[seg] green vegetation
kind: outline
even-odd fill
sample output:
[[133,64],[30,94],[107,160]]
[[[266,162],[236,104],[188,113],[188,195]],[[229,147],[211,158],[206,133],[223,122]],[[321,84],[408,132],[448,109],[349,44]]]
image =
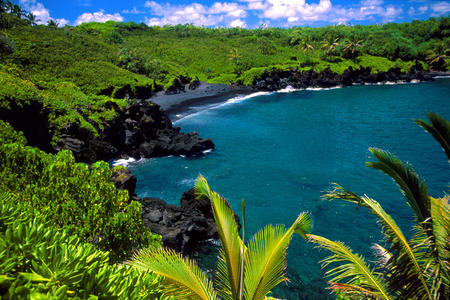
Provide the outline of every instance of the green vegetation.
[[143,226],[141,214],[141,204],[135,201],[129,201],[128,191],[118,191],[110,180],[112,172],[106,162],[98,162],[89,167],[85,164],[76,163],[70,151],[61,151],[55,155],[48,154],[36,148],[25,145],[25,139],[23,135],[14,131],[7,123],[0,121],[0,163],[2,167],[0,174],[2,180],[0,184],[0,191],[7,192],[14,196],[17,205],[21,210],[28,211],[30,215],[37,213],[45,215],[46,219],[52,226],[66,229],[80,238],[83,242],[91,242],[101,249],[113,251],[114,259],[126,257],[137,246],[160,245],[160,236],[152,235],[148,229]]
[[155,299],[161,296],[159,285],[161,278],[149,272],[141,272],[126,266],[109,263],[109,253],[99,250],[90,243],[81,243],[77,235],[71,235],[67,229],[61,230],[45,220],[44,215],[31,213],[14,204],[18,201],[12,195],[5,193],[0,193],[0,298],[5,299],[85,299],[94,297],[120,299]]
[[192,260],[185,258],[169,249],[145,249],[138,252],[128,264],[142,270],[149,270],[164,277],[163,283],[165,295],[169,295],[184,299],[264,299],[274,287],[285,280],[286,264],[285,260],[286,252],[293,234],[296,233],[305,238],[312,228],[311,216],[302,212],[288,229],[281,225],[275,226],[269,225],[259,231],[245,244],[245,205],[242,201],[243,220],[242,239],[239,235],[233,211],[228,203],[215,192],[211,190],[205,178],[200,175],[195,184],[195,188],[199,197],[204,196],[210,199],[215,221],[218,228],[218,233],[222,244],[217,269],[216,284],[217,290],[213,289],[213,284]]
[[[404,164],[397,158],[388,152],[375,149],[369,149],[377,161],[367,163],[368,167],[379,170],[389,176],[396,182],[415,216],[414,237],[408,241],[394,220],[381,206],[377,201],[366,196],[360,196],[338,185],[323,197],[330,199],[339,199],[368,208],[378,219],[385,237],[386,249],[377,243],[374,247],[378,253],[379,260],[376,266],[372,267],[359,255],[354,253],[342,243],[329,240],[323,237],[308,234],[309,239],[320,247],[330,251],[334,254],[322,261],[323,267],[333,266],[325,273],[331,278],[329,283],[331,288],[345,295],[358,298],[395,299],[448,299],[450,295],[450,253],[449,242],[450,210],[448,194],[440,198],[431,197],[427,191],[427,186],[408,163]],[[431,125],[421,120],[415,120],[418,124],[431,134],[441,145],[450,160],[450,122],[435,114],[430,112],[429,117]]]
[[450,17],[408,23],[362,26],[328,26],[320,28],[261,28],[248,30],[236,28],[200,28],[188,24],[162,27],[149,27],[144,24],[109,22],[103,23],[87,23],[74,27],[67,26],[59,28],[54,24],[36,25],[36,17],[9,1],[0,1],[0,98],[2,105],[11,106],[17,102],[39,100],[50,110],[51,135],[54,142],[58,139],[59,129],[71,119],[97,135],[102,129],[102,123],[115,116],[106,103],[115,102],[120,106],[127,102],[116,99],[147,98],[158,90],[169,88],[180,75],[214,83],[240,83],[248,85],[265,70],[296,68],[319,71],[329,67],[333,72],[341,73],[350,66],[354,68],[371,67],[374,73],[398,66],[406,73],[417,59],[426,67],[430,66],[436,69],[447,69],[450,44]]

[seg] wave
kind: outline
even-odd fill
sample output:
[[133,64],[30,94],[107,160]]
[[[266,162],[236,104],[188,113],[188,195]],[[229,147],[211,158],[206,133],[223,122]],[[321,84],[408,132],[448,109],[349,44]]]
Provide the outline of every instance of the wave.
[[141,158],[138,160],[135,159],[131,157],[130,157],[126,159],[120,159],[114,160],[110,163],[113,167],[118,166],[122,166],[126,167],[131,164],[135,165],[143,162],[149,160],[146,158]]

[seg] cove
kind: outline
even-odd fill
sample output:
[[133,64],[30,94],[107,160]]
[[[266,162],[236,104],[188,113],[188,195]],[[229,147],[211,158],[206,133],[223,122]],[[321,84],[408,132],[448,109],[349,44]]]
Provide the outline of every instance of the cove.
[[[430,195],[442,196],[449,185],[450,169],[445,154],[434,139],[413,122],[414,118],[426,119],[426,113],[432,111],[450,119],[450,79],[442,79],[432,82],[413,84],[360,86],[328,90],[307,90],[289,93],[262,94],[229,101],[222,99],[222,104],[193,107],[175,123],[186,132],[197,131],[203,138],[211,137],[217,149],[197,159],[170,157],[143,160],[128,165],[138,179],[136,192],[141,197],[160,198],[177,205],[182,193],[191,187],[199,173],[204,175],[212,188],[228,200],[236,212],[240,214],[240,201],[244,197],[247,208],[247,237],[268,223],[290,225],[301,211],[309,211],[314,219],[314,233],[343,242],[370,260],[372,252],[370,246],[381,239],[380,229],[375,220],[367,211],[342,202],[321,200],[321,196],[334,181],[359,194],[365,194],[377,200],[396,221],[405,233],[410,234],[412,215],[405,201],[395,185],[387,176],[365,167],[364,163],[371,159],[368,148],[375,147],[390,151],[402,160],[410,162],[421,176],[426,179]],[[319,261],[330,253],[315,248],[296,235],[288,250],[288,276],[291,281],[278,287],[273,296],[290,299],[323,299],[330,297]]]

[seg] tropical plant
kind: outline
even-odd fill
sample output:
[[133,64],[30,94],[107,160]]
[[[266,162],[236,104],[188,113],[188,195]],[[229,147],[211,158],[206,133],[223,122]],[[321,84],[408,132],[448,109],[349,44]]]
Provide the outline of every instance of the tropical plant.
[[306,54],[306,63],[309,64],[309,51],[314,51],[314,47],[313,47],[309,37],[306,36],[306,37],[302,39],[300,43],[300,47]]
[[234,69],[235,73],[239,75],[239,60],[241,57],[239,50],[236,48],[232,48],[229,53],[227,57],[228,61],[230,61],[234,63]]
[[161,278],[150,272],[143,272],[135,270],[128,266],[110,264],[108,252],[98,250],[94,245],[87,243],[82,243],[76,235],[69,234],[68,230],[63,230],[56,228],[46,221],[44,215],[24,210],[19,201],[9,194],[0,192],[0,299],[65,299],[69,298],[84,299],[100,297],[118,299],[154,299],[162,295],[159,286]]
[[324,51],[324,57],[327,58],[334,54],[334,52],[339,45],[339,38],[337,38],[333,39],[327,40],[322,43],[322,47],[321,47]]
[[359,40],[351,39],[347,41],[346,41],[343,48],[344,54],[343,52],[344,57],[348,58],[353,59],[357,57],[359,53],[359,49],[361,48],[361,44],[363,41],[364,40]]
[[37,19],[36,15],[34,15],[34,14],[30,12],[31,13],[29,13],[25,15],[25,19],[31,26],[35,26],[38,24],[36,23],[42,21],[39,19]]
[[205,196],[210,199],[219,237],[222,244],[219,257],[216,281],[217,290],[213,289],[213,284],[191,259],[185,258],[171,250],[162,248],[158,249],[145,249],[138,252],[128,264],[142,270],[149,270],[165,278],[161,284],[166,287],[165,294],[185,299],[264,299],[269,292],[277,285],[285,280],[286,265],[285,258],[287,249],[293,234],[297,233],[306,238],[306,234],[311,230],[312,225],[310,216],[306,213],[301,213],[288,229],[281,225],[274,226],[270,225],[259,231],[245,245],[245,205],[242,201],[243,221],[242,239],[239,235],[233,211],[227,201],[211,190],[205,178],[200,175],[195,184],[195,190],[199,196]]
[[[377,244],[374,247],[381,259],[375,267],[370,266],[364,259],[342,243],[329,240],[316,235],[308,235],[309,239],[320,247],[332,251],[333,255],[323,260],[321,265],[325,268],[332,264],[334,266],[325,273],[331,278],[329,283],[332,290],[341,291],[350,296],[358,298],[395,299],[450,299],[450,238],[449,234],[450,216],[449,197],[435,198],[429,195],[425,181],[418,176],[409,163],[404,164],[391,153],[373,148],[369,150],[377,161],[367,163],[368,167],[376,169],[388,175],[396,182],[415,216],[414,237],[408,240],[394,220],[381,206],[377,201],[366,196],[360,196],[337,185],[323,197],[327,199],[341,199],[368,208],[378,219],[381,224],[387,248]],[[450,160],[450,122],[436,114],[428,114],[431,124],[421,120],[415,120],[441,144]]]
[[429,65],[433,68],[437,70],[445,70],[445,66],[447,62],[448,56],[449,58],[448,54],[450,53],[450,49],[446,48],[445,44],[441,43],[438,43],[435,49],[428,52],[427,58],[426,58]]
[[47,21],[47,26],[51,28],[57,28],[59,25],[60,24],[56,21],[52,19],[51,19]]

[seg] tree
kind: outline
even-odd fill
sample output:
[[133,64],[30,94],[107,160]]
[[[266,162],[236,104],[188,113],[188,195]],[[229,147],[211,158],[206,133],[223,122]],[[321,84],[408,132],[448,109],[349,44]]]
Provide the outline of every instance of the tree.
[[339,38],[334,38],[336,39],[331,39],[327,40],[323,43],[321,48],[324,49],[324,54],[325,58],[327,58],[333,54],[339,44],[339,42],[338,44]]
[[229,204],[215,192],[211,191],[204,177],[199,176],[195,184],[195,189],[199,196],[205,196],[210,199],[214,216],[222,246],[219,257],[217,275],[217,290],[213,289],[213,284],[192,260],[183,257],[172,250],[164,249],[143,249],[135,255],[129,264],[139,269],[151,271],[158,275],[165,276],[162,285],[166,288],[165,295],[186,299],[264,299],[269,292],[277,285],[286,280],[285,274],[286,266],[285,258],[287,249],[293,234],[297,233],[304,237],[312,228],[310,215],[304,213],[300,214],[291,227],[287,229],[280,225],[275,226],[269,225],[255,234],[245,246],[245,205],[242,201],[243,221],[242,239],[239,235],[237,225],[234,217],[234,213]]
[[433,69],[440,70],[446,70],[445,66],[447,62],[448,56],[449,51],[450,53],[450,49],[446,48],[445,44],[443,43],[438,43],[435,49],[429,51],[426,59],[428,63]]
[[[329,240],[323,237],[308,234],[309,239],[320,247],[328,250],[335,254],[322,261],[324,269],[333,263],[333,268],[325,273],[331,278],[329,284],[334,291],[341,291],[348,295],[357,297],[383,299],[450,299],[450,238],[449,234],[450,216],[449,196],[434,198],[428,194],[425,181],[420,178],[408,163],[404,164],[391,153],[377,149],[369,149],[376,161],[367,163],[368,167],[376,169],[388,175],[396,182],[415,216],[414,237],[408,241],[394,220],[381,206],[377,201],[366,196],[360,196],[337,185],[328,193],[323,196],[327,199],[341,199],[368,208],[378,219],[381,225],[387,247],[386,249],[377,243],[374,247],[380,258],[377,266],[371,268],[360,255],[354,253],[342,243]],[[450,122],[434,113],[428,114],[431,124],[421,120],[414,121],[432,135],[441,144],[450,160]]]
[[306,64],[309,64],[309,51],[314,51],[314,47],[312,45],[308,36],[305,36],[300,43],[300,46],[303,52],[304,51],[306,54]]
[[51,28],[57,28],[59,25],[60,24],[56,21],[52,19],[51,19],[47,21],[47,26]]
[[241,57],[241,56],[238,49],[236,48],[232,48],[229,53],[227,59],[228,57],[228,61],[230,61],[234,63],[234,69],[235,73],[239,75],[239,60]]
[[38,24],[36,23],[42,21],[36,17],[33,13],[28,13],[25,17],[26,21],[32,26],[34,26]]
[[364,41],[362,40],[351,39],[347,41],[346,41],[344,45],[343,51],[344,51],[343,55],[347,58],[354,59],[358,56],[359,52],[360,47],[361,49],[361,43]]

